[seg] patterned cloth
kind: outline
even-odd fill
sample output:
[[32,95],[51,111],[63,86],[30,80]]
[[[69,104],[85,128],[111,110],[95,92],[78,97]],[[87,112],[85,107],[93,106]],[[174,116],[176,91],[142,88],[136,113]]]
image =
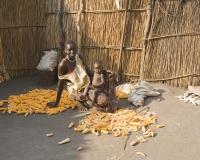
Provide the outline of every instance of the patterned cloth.
[[69,74],[64,75],[60,76],[57,77],[60,79],[64,79],[69,80],[73,83],[67,82],[67,88],[69,93],[71,94],[74,88],[75,91],[79,91],[83,88],[90,83],[90,81],[82,62],[78,55],[75,56],[76,62],[76,66],[74,70]]

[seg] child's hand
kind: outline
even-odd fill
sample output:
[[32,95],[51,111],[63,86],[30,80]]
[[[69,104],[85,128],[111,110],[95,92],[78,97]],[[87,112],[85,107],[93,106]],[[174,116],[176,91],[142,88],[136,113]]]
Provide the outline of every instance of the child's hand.
[[107,75],[108,73],[110,77],[111,76],[115,74],[115,72],[110,70],[107,70]]

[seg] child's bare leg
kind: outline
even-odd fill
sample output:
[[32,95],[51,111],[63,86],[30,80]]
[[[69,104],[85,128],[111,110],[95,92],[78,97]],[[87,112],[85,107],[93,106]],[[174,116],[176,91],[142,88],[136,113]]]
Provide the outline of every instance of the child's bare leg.
[[82,100],[86,99],[86,96],[90,88],[91,90],[92,86],[91,85],[87,85],[84,90],[84,92],[81,96],[80,99]]
[[98,93],[102,92],[102,88],[95,88],[95,90],[93,92],[91,105],[89,107],[93,108],[91,107],[93,107],[95,102],[97,98]]

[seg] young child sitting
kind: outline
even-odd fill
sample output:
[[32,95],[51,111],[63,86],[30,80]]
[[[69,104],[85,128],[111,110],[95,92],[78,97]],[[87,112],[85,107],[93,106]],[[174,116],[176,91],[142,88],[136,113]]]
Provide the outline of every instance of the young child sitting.
[[103,66],[101,61],[100,60],[96,60],[94,64],[94,74],[92,82],[92,85],[88,85],[86,86],[83,94],[80,98],[83,100],[84,98],[85,100],[87,95],[89,91],[90,90],[94,90],[93,93],[92,98],[92,102],[90,106],[88,107],[93,107],[95,102],[96,102],[97,97],[98,93],[102,92],[104,90],[105,82],[105,78],[103,72]]

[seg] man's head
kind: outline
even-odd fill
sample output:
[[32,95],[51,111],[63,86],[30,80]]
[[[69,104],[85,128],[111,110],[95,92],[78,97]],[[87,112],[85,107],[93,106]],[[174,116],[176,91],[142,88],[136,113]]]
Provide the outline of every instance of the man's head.
[[96,60],[94,64],[94,72],[98,74],[102,71],[103,67],[103,65],[101,61],[100,60]]
[[70,41],[66,41],[64,45],[64,51],[65,55],[67,55],[70,60],[74,60],[75,59],[76,51],[76,45],[74,41],[72,40],[68,40]]

